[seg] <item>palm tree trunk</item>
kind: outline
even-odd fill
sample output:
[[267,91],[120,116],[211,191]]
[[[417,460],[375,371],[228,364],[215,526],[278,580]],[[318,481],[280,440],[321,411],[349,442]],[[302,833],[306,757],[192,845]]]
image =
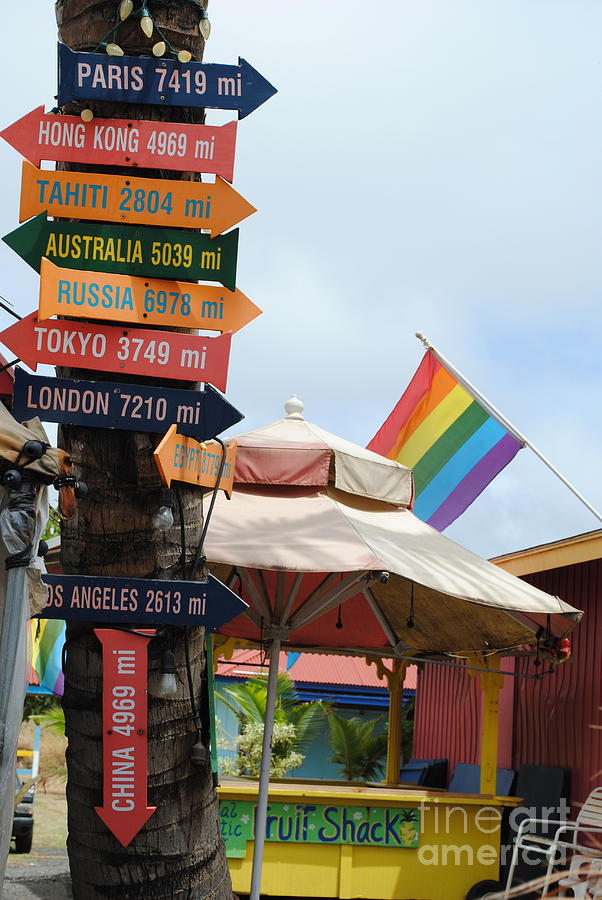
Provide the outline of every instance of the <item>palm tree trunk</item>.
[[[68,849],[74,900],[154,898],[210,898],[230,900],[232,892],[218,821],[218,805],[209,766],[195,767],[190,761],[190,751],[198,736],[190,714],[181,630],[173,630],[149,646],[149,680],[158,669],[162,651],[168,646],[175,652],[180,691],[175,701],[148,696],[148,727],[149,805],[158,809],[126,849],[121,846],[93,811],[102,804],[101,647],[89,626],[72,625],[68,628],[64,703],[68,750]],[[90,494],[78,503],[78,514],[62,528],[62,559],[64,572],[91,575],[169,578],[181,577],[179,523],[166,534],[153,529],[152,518],[159,505],[160,480],[152,454],[160,435],[63,426],[59,444],[71,453]],[[115,21],[116,0],[57,0],[56,11],[60,39],[74,50],[93,51]],[[202,59],[203,43],[198,31],[199,13],[188,0],[149,0],[150,12],[176,48],[189,50],[195,59]],[[107,103],[93,104],[95,116],[202,122],[204,111],[185,108],[164,109]],[[203,519],[198,489],[181,491],[185,511],[187,547],[195,549]],[[148,54],[156,38],[146,39],[136,19],[121,26],[118,42],[127,54]],[[202,629],[193,629],[190,636],[190,653],[197,708],[201,708],[201,685],[205,670]],[[63,374],[102,380],[103,373],[66,370]],[[138,174],[160,177],[162,173],[142,171]],[[207,710],[203,707],[201,718],[207,720]]]

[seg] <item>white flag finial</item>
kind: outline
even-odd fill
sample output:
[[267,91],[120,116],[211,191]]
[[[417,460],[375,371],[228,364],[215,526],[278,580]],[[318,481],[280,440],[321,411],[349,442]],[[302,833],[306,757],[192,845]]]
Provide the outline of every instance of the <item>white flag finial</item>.
[[304,405],[302,401],[293,394],[285,404],[284,407],[287,414],[287,418],[302,420],[303,418],[302,413],[304,409]]

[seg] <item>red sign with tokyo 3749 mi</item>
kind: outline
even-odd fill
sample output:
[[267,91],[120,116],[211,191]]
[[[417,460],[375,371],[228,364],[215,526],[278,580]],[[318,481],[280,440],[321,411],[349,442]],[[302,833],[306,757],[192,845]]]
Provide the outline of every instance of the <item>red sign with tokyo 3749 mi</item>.
[[161,378],[210,383],[225,392],[231,340],[230,331],[215,337],[124,326],[94,324],[82,321],[47,319],[39,322],[37,313],[32,313],[0,333],[0,341],[34,371],[39,363],[46,364]]

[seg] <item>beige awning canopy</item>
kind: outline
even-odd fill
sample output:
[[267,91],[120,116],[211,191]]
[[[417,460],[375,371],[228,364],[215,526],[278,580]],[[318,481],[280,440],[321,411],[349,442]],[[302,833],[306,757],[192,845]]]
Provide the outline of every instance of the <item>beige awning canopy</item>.
[[221,629],[225,634],[256,641],[277,633],[293,647],[397,655],[511,651],[535,642],[538,632],[561,638],[580,620],[581,613],[558,598],[544,593],[458,545],[414,516],[408,507],[412,490],[411,471],[328,433],[302,419],[300,400],[287,403],[288,418],[238,437],[232,500],[218,496],[206,537],[204,551],[212,569],[250,604],[247,610]]
[[538,629],[549,627],[558,638],[566,634],[582,616],[580,612],[464,549],[415,517],[409,510],[359,498],[330,488],[323,490],[296,488],[236,488],[230,501],[222,495],[217,500],[204,547],[212,569],[249,603],[249,610],[222,628],[224,633],[257,641],[273,622],[287,629],[288,644],[300,648],[325,647],[356,652],[369,651],[383,655],[508,650],[533,642]]
[[285,406],[290,412],[286,418],[237,437],[238,448],[235,481],[240,484],[277,484],[293,486],[326,486],[330,484],[343,491],[400,506],[409,507],[413,499],[413,475],[411,469],[332,434],[302,418],[300,411],[304,406],[293,397]]

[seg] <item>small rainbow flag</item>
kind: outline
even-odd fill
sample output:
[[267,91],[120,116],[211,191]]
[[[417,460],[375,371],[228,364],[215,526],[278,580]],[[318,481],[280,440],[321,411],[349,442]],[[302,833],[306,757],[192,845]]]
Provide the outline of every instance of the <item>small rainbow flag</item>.
[[388,418],[368,445],[369,449],[413,469],[415,486],[414,514],[441,532],[464,512],[489,483],[514,457],[523,444],[484,409],[471,393],[445,368],[432,349],[427,351],[409,386]]
[[65,640],[65,622],[61,620],[35,620],[30,621],[32,644],[32,655],[30,683],[35,684],[59,696],[63,695],[64,681],[62,666],[62,650]]

